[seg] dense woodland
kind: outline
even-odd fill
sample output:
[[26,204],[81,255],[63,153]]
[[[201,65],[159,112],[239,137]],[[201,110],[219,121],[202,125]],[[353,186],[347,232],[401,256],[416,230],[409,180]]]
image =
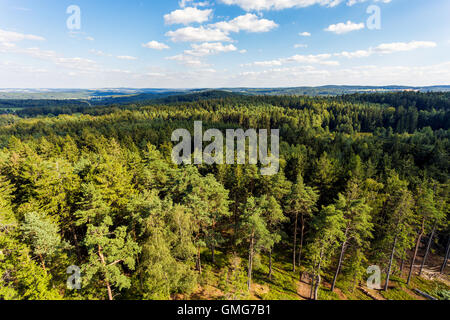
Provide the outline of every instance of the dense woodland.
[[[393,276],[400,277],[409,285],[427,266],[427,257],[440,257],[440,271],[445,274],[450,242],[449,207],[450,93],[386,93],[369,95],[358,94],[335,97],[277,96],[229,96],[217,99],[172,100],[145,106],[136,105],[97,107],[67,105],[24,109],[0,115],[0,299],[161,299],[188,298],[212,276],[220,280],[215,284],[224,299],[247,299],[255,282],[276,283],[282,261],[285,271],[297,278],[308,278],[311,290],[308,299],[326,298],[326,291],[354,289],[366,282],[368,265],[380,265],[383,275],[382,287],[389,292]],[[202,120],[205,128],[280,129],[281,171],[275,176],[262,176],[255,165],[175,166],[171,160],[171,134],[175,129],[186,128],[192,131],[195,120]],[[67,268],[72,265],[81,267],[81,290],[67,290]],[[438,293],[441,298],[449,297],[448,288]],[[324,281],[332,285],[325,290]]]

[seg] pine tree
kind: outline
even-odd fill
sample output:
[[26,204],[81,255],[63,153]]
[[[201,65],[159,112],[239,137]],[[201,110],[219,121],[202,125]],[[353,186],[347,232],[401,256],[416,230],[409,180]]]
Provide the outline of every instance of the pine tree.
[[322,276],[321,277],[322,270],[328,266],[331,262],[331,258],[333,254],[338,248],[340,242],[344,237],[345,220],[342,210],[337,209],[333,204],[322,209],[319,215],[314,218],[313,223],[314,235],[307,248],[308,255],[310,263],[309,268],[313,276],[311,286],[311,298],[318,301],[318,292],[320,287]]
[[257,199],[250,197],[242,208],[243,216],[243,220],[239,236],[239,242],[245,242],[248,246],[248,279],[247,284],[249,292],[251,290],[253,266],[253,262],[255,254],[264,248],[269,248],[273,246],[273,238],[267,228],[267,224],[263,216],[263,210],[265,199]]
[[388,178],[387,189],[388,198],[385,207],[385,213],[387,220],[384,227],[386,231],[383,241],[384,247],[389,250],[388,266],[386,273],[386,281],[384,289],[386,292],[389,287],[389,282],[396,252],[399,242],[407,241],[411,238],[412,232],[413,214],[412,210],[414,202],[411,192],[407,188],[407,182],[401,180],[396,173],[392,173],[390,177]]
[[41,214],[34,212],[25,214],[24,220],[20,226],[20,231],[25,241],[29,244],[32,249],[34,254],[39,258],[43,270],[46,271],[46,260],[50,259],[58,253],[58,251],[70,248],[69,244],[62,240],[59,233],[59,227],[47,217]]
[[120,290],[130,287],[131,283],[129,277],[125,274],[123,266],[125,266],[130,270],[134,270],[137,255],[140,251],[138,244],[132,240],[130,236],[127,236],[127,228],[123,226],[115,228],[111,231],[113,224],[111,219],[108,215],[99,226],[89,225],[87,231],[84,243],[88,250],[89,256],[89,262],[82,266],[84,286],[87,286],[94,277],[98,277],[106,285],[109,300],[114,300],[112,288],[116,287]]
[[319,197],[317,192],[310,187],[304,185],[303,178],[299,175],[297,183],[293,185],[290,195],[288,196],[286,212],[294,217],[294,227],[293,250],[293,270],[295,273],[296,267],[297,247],[298,219],[300,216],[300,242],[298,252],[298,263],[300,267],[301,262],[304,240],[306,220],[311,217],[315,209]]
[[271,241],[267,242],[268,246],[264,249],[269,253],[269,271],[268,278],[271,279],[272,277],[272,256],[273,250],[275,245],[281,241],[281,224],[289,219],[285,215],[284,217],[281,207],[273,195],[269,197],[264,196],[260,200],[260,205],[262,209],[262,215],[266,223],[268,231],[270,232]]
[[[330,291],[334,291],[337,279],[344,261],[344,256],[349,245],[357,246],[355,253],[358,255],[362,254],[362,250],[357,250],[364,248],[372,237],[373,224],[371,222],[371,208],[365,203],[365,199],[361,197],[361,192],[357,180],[350,180],[345,197],[341,194],[335,207],[343,211],[345,226],[338,263]],[[362,257],[357,257],[355,261],[360,261]]]

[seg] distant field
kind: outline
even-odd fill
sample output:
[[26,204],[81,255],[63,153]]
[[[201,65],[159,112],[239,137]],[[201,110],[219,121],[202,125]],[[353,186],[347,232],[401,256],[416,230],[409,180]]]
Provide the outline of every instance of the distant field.
[[328,96],[357,93],[391,92],[404,91],[435,92],[450,92],[450,86],[411,87],[401,86],[383,86],[379,87],[367,86],[323,86],[319,87],[303,87],[281,88],[238,88],[198,89],[133,89],[129,88],[107,89],[47,89],[43,90],[35,89],[4,89],[0,90],[0,99],[29,100],[86,100],[119,99],[145,96],[145,98],[159,98],[177,95],[215,91],[219,91],[250,95],[298,95],[321,96]]

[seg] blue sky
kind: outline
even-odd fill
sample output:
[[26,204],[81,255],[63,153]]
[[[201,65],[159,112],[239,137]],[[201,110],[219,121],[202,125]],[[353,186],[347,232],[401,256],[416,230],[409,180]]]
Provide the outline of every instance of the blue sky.
[[[131,0],[40,0],[0,0],[0,88],[82,88],[137,87],[143,88],[254,87],[311,86],[332,84],[341,85],[425,85],[450,84],[450,0],[183,0],[179,1]],[[80,15],[72,15],[77,12],[67,13],[68,7],[74,5],[80,9]]]

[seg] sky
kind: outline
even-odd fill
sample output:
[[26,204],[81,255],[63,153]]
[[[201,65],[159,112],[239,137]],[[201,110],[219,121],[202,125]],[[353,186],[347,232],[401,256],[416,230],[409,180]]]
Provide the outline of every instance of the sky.
[[181,0],[70,0],[0,0],[0,88],[213,88],[236,87],[280,87],[338,85],[450,85],[450,1],[446,0]]

